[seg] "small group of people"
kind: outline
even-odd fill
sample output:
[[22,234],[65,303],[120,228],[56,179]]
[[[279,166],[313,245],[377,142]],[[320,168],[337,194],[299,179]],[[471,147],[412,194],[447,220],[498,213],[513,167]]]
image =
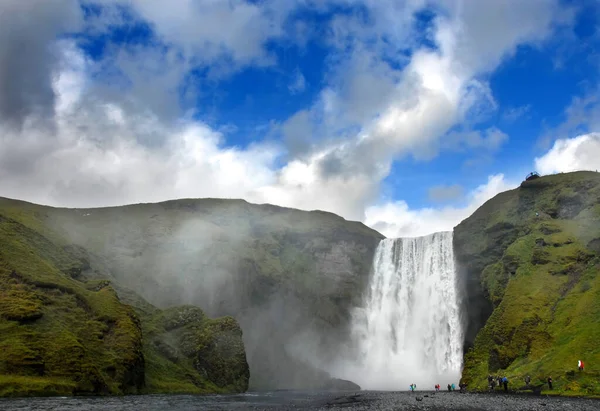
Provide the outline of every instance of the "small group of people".
[[[508,380],[506,376],[502,377],[498,376],[499,377],[494,377],[490,375],[488,377],[489,389],[494,391],[496,385],[504,387],[504,391],[508,391]],[[526,387],[530,387],[531,383],[531,378],[528,374],[524,379]],[[552,389],[552,378],[550,375],[547,379],[548,386],[551,391]],[[581,369],[583,369],[583,365]]]
[[[454,391],[455,391],[455,384],[447,384],[447,388],[449,392]],[[466,385],[465,383],[459,385],[461,393],[462,392],[466,392],[467,383]],[[414,392],[415,391],[417,386],[413,382],[409,387],[412,392]],[[436,384],[434,387],[435,391],[438,392],[442,389],[440,384]]]
[[[526,376],[524,380],[525,380],[526,387],[530,388],[531,380],[530,375]],[[552,383],[553,381],[551,376],[550,375],[547,379],[548,388],[551,390],[552,390]]]
[[494,377],[490,374],[488,377],[488,386],[490,390],[494,390],[497,384],[497,386],[503,386],[505,391],[508,391],[508,378],[505,376],[500,376]]
[[[441,390],[441,386],[440,384],[436,384],[434,387],[436,392],[439,392]],[[450,391],[454,390],[454,384],[448,384],[448,391]]]
[[[504,390],[507,391],[508,380],[507,377],[493,377],[492,375],[488,375],[488,381],[490,390],[494,390],[496,386],[496,380],[499,387],[504,385]],[[578,360],[578,371],[583,372],[585,368],[585,364],[582,360]],[[546,380],[549,390],[553,390],[553,381],[550,375]],[[524,379],[527,388],[531,387],[531,378],[528,374]]]

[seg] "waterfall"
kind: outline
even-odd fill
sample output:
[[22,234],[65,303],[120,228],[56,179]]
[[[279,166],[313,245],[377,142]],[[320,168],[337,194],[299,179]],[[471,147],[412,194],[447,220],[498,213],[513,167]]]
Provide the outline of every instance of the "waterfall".
[[442,232],[422,237],[414,238],[384,239],[379,245],[376,251],[368,290],[364,306],[355,310],[352,327],[353,339],[358,349],[358,356],[353,366],[352,379],[366,389],[393,390],[406,390],[411,383],[417,383],[417,388],[432,389],[437,382],[443,386],[452,383],[458,385],[462,364],[462,346],[463,340],[452,244],[452,232]]

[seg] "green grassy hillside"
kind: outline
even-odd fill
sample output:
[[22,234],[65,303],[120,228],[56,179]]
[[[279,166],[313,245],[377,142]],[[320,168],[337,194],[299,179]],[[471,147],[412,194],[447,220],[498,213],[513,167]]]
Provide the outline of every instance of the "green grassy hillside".
[[[187,318],[183,315],[189,308],[176,308],[166,312],[160,311],[130,292],[123,290],[123,295],[136,303],[137,310],[123,302],[108,280],[87,280],[84,273],[97,267],[84,249],[72,245],[47,227],[34,209],[4,202],[0,206],[0,396],[95,394],[120,394],[148,392],[206,392],[246,391],[248,383],[248,370],[239,327],[232,318],[209,320],[195,307],[195,318]],[[170,325],[174,317],[183,317],[176,326]],[[99,272],[107,271],[98,266]]]
[[[309,212],[267,205],[254,205],[241,200],[193,199],[98,209],[58,209],[0,198],[0,208],[36,214],[43,229],[51,228],[71,243],[88,250],[95,267],[83,271],[87,278],[109,278],[137,293],[156,306],[166,308],[181,304],[198,305],[211,316],[233,316],[242,325],[246,350],[252,373],[251,385],[255,389],[314,387],[328,378],[310,365],[332,358],[346,338],[351,307],[358,305],[367,281],[374,251],[382,235],[360,223],[347,221],[336,215],[319,211]],[[322,353],[322,358],[314,358],[316,352]]]
[[[503,193],[490,200],[456,228],[454,233],[455,251],[462,274],[474,281],[467,282],[467,291],[470,301],[480,301],[470,307],[470,328],[482,326],[476,323],[480,312],[489,316],[465,356],[463,379],[472,389],[486,389],[488,374],[507,376],[513,389],[522,388],[525,375],[531,375],[533,385],[542,385],[550,375],[554,381],[554,393],[573,395],[600,395],[600,253],[600,173],[579,172],[548,176],[525,182],[517,189]],[[581,358],[587,365],[583,372],[577,371],[577,362]]]

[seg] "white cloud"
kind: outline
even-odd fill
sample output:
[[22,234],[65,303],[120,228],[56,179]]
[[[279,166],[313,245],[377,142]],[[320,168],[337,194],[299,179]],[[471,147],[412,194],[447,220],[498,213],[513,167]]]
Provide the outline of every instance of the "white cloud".
[[255,4],[241,0],[222,1],[218,0],[182,0],[167,3],[161,0],[102,0],[107,4],[117,4],[129,6],[144,20],[150,23],[158,37],[165,43],[175,47],[196,64],[207,64],[214,63],[225,57],[237,64],[269,64],[273,62],[263,45],[268,40],[283,35],[282,24],[286,15],[294,6],[279,2],[268,1],[262,4]]
[[[150,113],[125,113],[117,103],[88,104],[85,94],[89,63],[68,44],[64,42],[65,61],[69,62],[53,84],[56,95],[56,123],[54,128],[40,128],[35,124],[28,125],[22,132],[1,127],[0,162],[0,193],[5,196],[20,198],[47,204],[83,207],[155,201],[183,197],[244,197],[257,200],[262,198],[251,193],[256,189],[274,182],[273,162],[279,152],[269,145],[253,146],[245,150],[223,147],[222,135],[202,123],[183,119],[174,125],[166,125]],[[139,143],[147,133],[158,134],[165,144],[153,147]]]
[[535,166],[537,171],[542,174],[547,174],[587,170],[596,171],[600,169],[600,133],[591,133],[568,139],[561,139],[556,141],[551,149],[542,156],[535,159]]
[[425,235],[440,231],[449,231],[467,217],[488,200],[501,192],[517,187],[518,183],[506,180],[503,174],[498,174],[489,177],[487,183],[480,186],[468,194],[468,204],[463,207],[452,207],[411,209],[406,202],[402,201],[391,202],[376,206],[367,207],[365,223],[388,237],[413,237]]
[[[364,162],[362,150],[365,145],[385,147],[379,150],[380,157],[371,160],[382,162],[391,161],[394,155],[411,154],[419,159],[430,159],[438,155],[441,145],[440,140],[451,127],[459,123],[480,120],[497,107],[488,85],[479,78],[495,68],[505,56],[510,56],[518,44],[527,43],[537,44],[549,33],[553,25],[564,20],[557,2],[529,2],[525,4],[498,2],[483,5],[476,2],[436,2],[444,10],[433,23],[431,36],[439,46],[437,50],[417,49],[410,59],[406,59],[397,47],[390,63],[388,42],[378,42],[377,38],[405,40],[406,44],[413,44],[410,29],[413,19],[412,13],[424,4],[418,1],[402,3],[404,13],[397,25],[386,24],[393,6],[399,3],[382,1],[368,3],[372,9],[374,24],[367,26],[378,36],[367,30],[352,17],[340,17],[334,24],[333,37],[341,48],[332,70],[334,80],[329,88],[330,100],[337,103],[326,113],[318,103],[313,109],[321,114],[313,116],[327,123],[326,136],[336,135],[356,124],[363,130],[358,134],[357,153],[344,155],[348,162]],[[496,150],[506,139],[506,135],[496,129],[489,129],[487,138],[479,137],[480,143]],[[400,41],[392,44],[405,44]]]
[[[401,200],[377,206],[381,182],[387,175],[395,158],[408,154],[425,160],[438,154],[443,136],[455,125],[495,109],[495,101],[486,82],[479,78],[495,68],[518,44],[543,39],[560,16],[555,2],[491,3],[490,10],[477,2],[438,2],[444,11],[431,27],[429,36],[439,44],[437,49],[415,47],[414,14],[425,2],[363,1],[373,14],[367,24],[355,15],[333,19],[331,43],[338,48],[332,54],[323,89],[315,106],[305,108],[280,126],[285,136],[300,146],[282,167],[275,164],[285,154],[284,147],[259,142],[245,149],[226,147],[221,133],[177,111],[177,88],[191,67],[202,64],[217,70],[234,70],[247,64],[262,65],[275,63],[264,46],[269,39],[285,37],[284,20],[295,6],[286,1],[247,2],[207,0],[182,2],[103,0],[105,4],[129,4],[148,22],[167,49],[146,45],[113,50],[104,61],[88,61],[67,42],[58,43],[64,64],[53,78],[55,125],[47,128],[30,121],[22,131],[0,129],[0,194],[43,203],[73,206],[108,205],[186,197],[233,197],[306,209],[333,211],[345,217],[364,221],[390,235],[416,235],[450,228],[497,190],[512,186],[499,175],[469,195],[470,204],[463,208],[451,208],[412,210]],[[113,88],[111,92],[94,79],[114,67],[131,82],[128,89]],[[495,128],[471,142],[471,146],[498,147],[507,137]],[[107,13],[106,21],[94,21],[94,31],[121,22],[116,13]],[[409,58],[400,47],[414,47]],[[177,116],[162,115],[173,109]],[[334,2],[318,2],[324,8]]]

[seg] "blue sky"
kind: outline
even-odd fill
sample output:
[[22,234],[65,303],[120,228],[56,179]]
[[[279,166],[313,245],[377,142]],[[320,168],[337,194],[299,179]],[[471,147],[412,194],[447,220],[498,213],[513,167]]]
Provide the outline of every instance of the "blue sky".
[[[170,3],[151,0],[64,0],[55,8],[35,0],[37,11],[27,22],[14,16],[30,14],[29,6],[10,0],[0,7],[5,34],[0,50],[0,76],[6,97],[23,104],[16,109],[0,111],[5,143],[0,158],[13,159],[24,153],[39,153],[22,166],[0,166],[0,194],[55,205],[78,206],[112,205],[184,197],[233,197],[306,209],[324,209],[368,224],[389,235],[419,235],[451,227],[496,193],[516,186],[529,171],[552,172],[599,168],[593,156],[581,161],[576,153],[597,151],[600,111],[597,106],[600,31],[600,6],[594,1],[537,1],[361,0],[249,1],[181,0]],[[16,54],[14,44],[24,44],[25,53]]]

